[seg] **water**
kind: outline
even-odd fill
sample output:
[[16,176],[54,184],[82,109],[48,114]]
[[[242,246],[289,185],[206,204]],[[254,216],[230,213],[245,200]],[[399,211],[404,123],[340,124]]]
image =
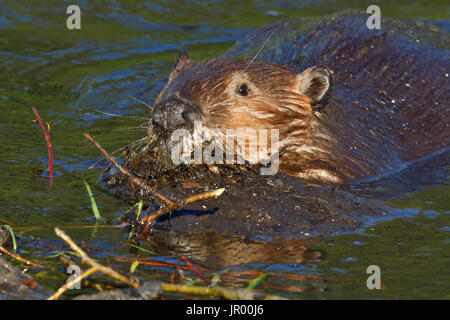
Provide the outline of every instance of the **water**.
[[[135,128],[146,122],[149,111],[146,106],[128,97],[136,97],[150,104],[162,87],[180,49],[184,48],[194,60],[220,55],[246,32],[283,18],[310,17],[332,13],[347,8],[365,9],[372,1],[187,1],[77,1],[82,11],[82,30],[70,31],[65,27],[66,9],[70,1],[32,1],[0,1],[0,106],[2,111],[0,136],[4,142],[0,156],[2,175],[0,182],[0,218],[16,225],[15,230],[22,238],[21,255],[52,268],[44,270],[29,270],[40,284],[38,291],[48,296],[66,280],[62,266],[53,255],[64,248],[62,241],[56,238],[52,226],[62,226],[79,243],[88,243],[93,257],[105,259],[109,251],[123,244],[128,235],[122,230],[104,228],[94,229],[71,229],[67,226],[93,226],[94,221],[83,179],[91,183],[102,217],[110,222],[124,212],[123,204],[97,182],[99,169],[87,169],[100,158],[98,153],[81,134],[89,131],[108,151],[116,150],[144,136],[146,130]],[[282,240],[270,244],[220,240],[215,251],[209,252],[206,257],[202,247],[193,247],[186,252],[148,245],[157,254],[139,253],[140,257],[152,257],[156,261],[183,265],[176,255],[185,254],[207,269],[208,274],[227,270],[222,276],[222,284],[228,286],[245,286],[264,271],[273,274],[256,288],[291,298],[411,299],[430,298],[449,299],[450,235],[448,169],[434,172],[435,181],[424,172],[414,181],[423,181],[422,185],[408,188],[395,177],[355,187],[377,193],[398,211],[398,218],[373,223],[358,232],[308,240]],[[443,1],[409,1],[377,1],[384,15],[403,19],[418,18],[429,21],[448,30],[448,5]],[[39,126],[30,122],[34,117],[31,106],[36,107],[45,121],[49,122],[55,157],[55,176],[52,187],[48,188],[47,177],[35,173],[47,167],[47,148]],[[176,268],[140,265],[138,277],[169,281],[171,273],[179,281]],[[373,264],[381,266],[383,290],[368,290],[366,286],[366,268]],[[126,247],[112,251],[107,261],[126,275],[131,263],[118,261],[117,257],[134,258],[135,254]],[[220,260],[226,250],[236,250],[237,244],[243,245],[233,261]],[[96,112],[96,110],[129,117],[116,117]]]

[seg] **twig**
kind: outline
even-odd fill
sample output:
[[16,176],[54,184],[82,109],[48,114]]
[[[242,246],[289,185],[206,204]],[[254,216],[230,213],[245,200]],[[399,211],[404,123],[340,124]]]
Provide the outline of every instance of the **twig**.
[[187,270],[191,270],[190,266],[185,266],[168,263],[159,262],[155,262],[148,259],[142,259],[118,257],[114,257],[114,261],[115,260],[119,262],[127,262],[131,263],[134,261],[139,261],[140,264],[145,265],[157,267],[163,267],[177,269]]
[[11,253],[6,249],[4,247],[0,246],[0,253],[7,255],[15,259],[28,265],[30,265],[36,267],[44,268],[43,266],[33,262],[25,259],[20,256],[21,255]]
[[161,200],[165,205],[170,206],[174,204],[174,202],[158,192],[133,175],[127,170],[120,165],[116,160],[116,159],[109,155],[109,153],[91,137],[88,133],[84,133],[85,138],[90,142],[96,147],[97,147],[107,160],[114,164],[119,170],[123,174],[129,178],[133,182],[145,190],[153,194]]
[[285,298],[279,296],[256,292],[244,289],[233,289],[216,286],[212,287],[192,286],[183,285],[167,283],[161,283],[161,286],[164,292],[172,292],[190,294],[213,297],[219,297],[231,300],[259,300],[263,299],[268,300],[284,300]]
[[126,223],[121,223],[123,224],[115,225],[100,225],[74,226],[42,226],[22,227],[15,227],[15,229],[20,230],[23,232],[38,230],[44,230],[53,229],[59,227],[59,228],[72,229],[83,229],[104,228],[114,228],[112,229],[126,227],[129,225]]
[[57,236],[61,238],[75,251],[81,256],[82,260],[93,267],[97,268],[97,270],[105,274],[134,288],[140,287],[137,283],[133,282],[110,268],[97,263],[88,256],[81,248],[77,246],[67,234],[59,228],[55,228],[55,232]]
[[55,300],[57,299],[72,286],[97,271],[101,272],[134,288],[138,288],[139,284],[130,280],[108,267],[106,267],[98,263],[93,260],[77,245],[73,241],[65,232],[58,228],[55,228],[55,232],[57,236],[61,238],[75,251],[80,255],[83,261],[92,266],[92,267],[79,276],[67,283],[60,287],[53,295],[48,298],[48,300]]
[[80,282],[85,278],[94,273],[97,271],[97,267],[92,267],[80,275],[76,277],[59,288],[53,295],[46,299],[49,300],[56,300],[65,292],[76,284]]
[[183,255],[179,257],[202,279],[208,284],[210,284],[212,283],[210,279],[201,272],[191,261],[184,256]]
[[33,112],[34,112],[43,132],[45,138],[48,146],[48,150],[49,158],[48,162],[49,168],[49,185],[51,185],[53,177],[53,149],[50,137],[50,135],[41,118],[36,108],[32,107]]
[[88,133],[84,133],[85,138],[101,151],[107,160],[114,164],[120,172],[129,178],[134,183],[141,187],[146,191],[151,193],[164,203],[165,206],[161,207],[156,213],[143,218],[138,221],[142,224],[146,224],[141,234],[145,234],[147,233],[152,222],[156,221],[159,217],[172,211],[186,204],[192,203],[203,200],[220,196],[226,189],[222,188],[199,194],[193,195],[181,201],[175,201],[164,196],[141,180],[133,175],[119,164],[114,157],[110,156],[108,152],[91,137]]
[[[159,283],[164,292],[173,292],[205,296],[214,297],[219,297],[227,299],[252,300],[263,299],[272,300],[284,299],[284,298],[274,295],[267,294],[244,289],[236,289],[220,287],[221,286],[208,287],[181,285],[166,283]],[[65,232],[55,227],[55,233],[61,238],[75,251],[80,255],[83,261],[91,265],[91,268],[86,271],[82,274],[59,288],[48,300],[54,300],[59,298],[70,287],[79,282],[83,279],[97,271],[99,271],[134,288],[138,288],[139,284],[131,281],[110,268],[95,262],[80,248],[79,248]]]
[[13,223],[8,220],[1,218],[0,217],[0,222],[4,223],[13,227],[16,227],[17,225]]
[[147,233],[151,223],[155,221],[160,217],[165,214],[169,213],[186,204],[188,204],[207,199],[218,197],[225,191],[225,188],[218,189],[199,194],[193,195],[170,206],[160,208],[157,213],[149,215],[141,219],[139,223],[145,223],[144,229],[141,233]]

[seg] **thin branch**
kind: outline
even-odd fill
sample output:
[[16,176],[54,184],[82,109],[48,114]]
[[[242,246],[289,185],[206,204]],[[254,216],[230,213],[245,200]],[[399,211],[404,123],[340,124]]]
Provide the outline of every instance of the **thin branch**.
[[72,240],[65,232],[58,228],[55,228],[55,232],[57,236],[61,238],[75,251],[81,256],[82,260],[93,267],[97,268],[97,270],[105,274],[134,288],[138,288],[139,286],[137,283],[133,282],[110,268],[97,263],[93,260],[79,247]]
[[252,291],[244,289],[238,289],[226,288],[218,286],[211,287],[193,286],[175,284],[167,283],[161,283],[161,286],[164,292],[172,292],[190,294],[212,297],[219,297],[231,300],[259,300],[263,299],[268,300],[285,300],[285,298],[279,296],[257,292]]
[[114,257],[114,261],[115,260],[119,262],[125,262],[132,263],[135,261],[139,261],[140,264],[145,265],[157,267],[163,267],[175,269],[190,270],[192,270],[192,268],[188,266],[176,265],[177,264],[166,263],[158,261],[153,261],[147,258],[148,259],[142,259],[144,258],[138,259],[134,258],[118,257]]
[[49,300],[56,300],[65,292],[71,288],[76,284],[80,282],[84,279],[88,277],[90,275],[94,273],[98,270],[96,267],[92,267],[80,275],[76,277],[59,288],[53,295],[46,299]]
[[160,217],[171,212],[184,205],[207,199],[218,197],[225,191],[225,188],[218,189],[199,194],[193,195],[185,199],[171,205],[164,207],[160,208],[157,213],[149,215],[143,218],[138,222],[146,224],[142,233],[147,233],[152,222],[156,221]]
[[48,159],[49,169],[49,185],[51,185],[53,176],[53,149],[50,137],[50,135],[41,118],[36,108],[32,107],[33,112],[34,112],[44,134],[48,147],[49,161]]
[[210,279],[199,270],[189,259],[182,255],[182,256],[179,257],[195,272],[195,273],[208,284],[210,284],[212,283]]
[[138,221],[142,224],[146,224],[142,233],[147,233],[152,222],[156,221],[161,215],[167,214],[180,207],[186,204],[188,204],[203,200],[220,196],[225,190],[225,188],[218,189],[199,194],[193,195],[181,201],[175,201],[159,193],[158,191],[151,187],[141,180],[133,175],[126,169],[121,166],[114,157],[113,157],[87,133],[84,133],[85,138],[101,151],[100,152],[104,155],[106,159],[116,166],[119,171],[131,180],[131,182],[137,185],[146,191],[151,193],[161,200],[165,206],[161,207],[156,214],[153,214],[143,218]]
[[[212,297],[219,297],[227,299],[251,300],[262,299],[285,299],[279,296],[243,289],[238,289],[219,287],[221,286],[207,287],[182,285],[167,283],[159,283],[164,292],[173,292],[198,295]],[[80,254],[82,260],[91,265],[92,267],[83,273],[83,274],[59,288],[48,300],[56,300],[70,287],[90,275],[97,271],[101,272],[134,288],[139,288],[139,284],[135,283],[111,269],[93,261],[81,248],[79,248],[65,232],[55,227],[55,233],[61,238],[75,251]]]
[[76,226],[41,226],[21,227],[15,227],[15,229],[20,230],[23,232],[26,232],[38,230],[45,230],[57,228],[74,229],[84,229],[105,228],[114,228],[112,229],[126,227],[129,225],[126,223],[121,223],[123,224],[115,225],[96,225]]
[[29,265],[36,267],[44,268],[42,265],[38,264],[23,258],[20,255],[9,252],[8,250],[1,246],[0,247],[0,253],[7,255],[14,259],[26,264]]
[[115,165],[119,170],[123,174],[128,177],[131,181],[139,186],[145,190],[153,194],[165,204],[165,205],[170,206],[174,204],[174,202],[161,194],[154,189],[147,185],[142,181],[133,175],[119,164],[116,159],[109,155],[110,154],[94,140],[88,133],[84,133],[85,138],[101,151],[100,152],[105,156],[105,158],[109,161]]

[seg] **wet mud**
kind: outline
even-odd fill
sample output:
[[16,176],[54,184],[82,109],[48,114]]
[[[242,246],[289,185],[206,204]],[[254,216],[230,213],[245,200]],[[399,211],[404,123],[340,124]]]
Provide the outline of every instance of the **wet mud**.
[[20,300],[25,299],[29,300],[38,299],[42,299],[42,295],[38,293],[35,287],[37,285],[35,281],[32,277],[28,275],[23,273],[20,269],[14,266],[1,256],[0,257],[0,300],[8,299],[9,300]]
[[[174,199],[182,199],[191,195],[223,187],[227,190],[219,197],[188,205],[160,218],[153,228],[152,236],[175,247],[183,247],[185,241],[173,235],[191,233],[195,239],[195,233],[209,233],[211,236],[203,236],[206,245],[214,242],[216,233],[231,236],[245,237],[254,240],[275,240],[281,238],[308,238],[314,236],[357,230],[365,221],[364,217],[371,216],[379,217],[388,214],[390,209],[386,206],[374,200],[352,194],[346,186],[319,186],[309,185],[289,175],[279,174],[272,176],[261,176],[257,171],[249,170],[225,177],[219,176],[212,178],[208,176],[201,179],[175,180],[170,184],[159,188],[159,192]],[[115,185],[110,185],[117,197],[122,197],[130,206],[141,199],[146,199],[147,210],[156,210],[160,204],[150,195],[145,195],[139,190],[134,190],[125,180],[119,189],[118,177],[114,178]],[[112,181],[111,176],[105,174],[104,179]]]

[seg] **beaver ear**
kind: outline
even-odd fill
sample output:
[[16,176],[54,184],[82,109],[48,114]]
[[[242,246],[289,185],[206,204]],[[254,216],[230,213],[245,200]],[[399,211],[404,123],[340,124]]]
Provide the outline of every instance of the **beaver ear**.
[[178,68],[180,68],[187,64],[188,64],[192,61],[191,60],[189,56],[185,51],[181,50],[177,58],[174,66],[174,70]]
[[169,81],[170,81],[175,78],[180,70],[186,65],[192,62],[191,61],[191,60],[187,53],[185,51],[181,50],[177,58],[170,76]]
[[311,98],[316,102],[321,102],[325,98],[329,91],[331,87],[332,80],[331,75],[332,75],[332,71],[326,67],[319,66],[315,66],[307,69],[297,76],[297,80],[299,84],[299,92]]

